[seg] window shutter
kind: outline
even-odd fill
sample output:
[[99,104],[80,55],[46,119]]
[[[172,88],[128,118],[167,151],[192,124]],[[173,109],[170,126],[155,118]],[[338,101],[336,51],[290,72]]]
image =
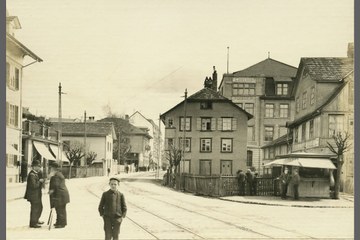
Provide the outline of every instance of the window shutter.
[[236,118],[232,118],[232,130],[237,130],[237,119]]
[[211,121],[211,130],[214,131],[216,130],[216,118],[212,118]]
[[222,130],[222,118],[218,118],[218,130]]
[[201,130],[201,118],[197,118],[197,124],[196,127],[197,125],[197,130]]
[[19,86],[20,76],[20,72],[18,68],[15,68],[15,89],[18,90],[19,90]]
[[17,106],[15,106],[15,126],[18,127],[19,125],[19,107]]
[[6,102],[6,124],[9,125],[9,104],[10,103]]
[[10,65],[7,61],[6,66],[6,82],[7,86],[9,86],[10,78]]

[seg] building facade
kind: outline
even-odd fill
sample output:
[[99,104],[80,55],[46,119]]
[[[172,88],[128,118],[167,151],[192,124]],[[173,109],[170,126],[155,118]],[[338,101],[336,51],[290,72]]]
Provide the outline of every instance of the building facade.
[[16,16],[10,16],[8,12],[6,12],[6,182],[18,182],[20,173],[20,159],[23,154],[21,150],[22,148],[22,81],[23,69],[27,66],[24,62],[24,59],[27,55],[35,61],[40,62],[43,60],[35,54],[29,49],[15,38],[15,31],[22,28],[21,27],[19,20]]
[[263,168],[263,164],[267,162],[263,154],[261,147],[269,143],[275,139],[287,133],[286,122],[294,119],[294,99],[292,91],[296,74],[297,68],[269,58],[258,63],[243,70],[235,72],[231,74],[224,74],[219,87],[219,92],[224,96],[243,109],[254,116],[248,123],[247,136],[247,159],[248,167],[252,167],[261,172]]
[[195,93],[160,116],[165,126],[165,150],[168,154],[177,149],[183,152],[180,167],[180,171],[197,175],[235,175],[236,171],[240,169],[246,170],[246,156],[247,122],[253,116],[228,99],[216,92],[216,84],[213,88],[213,79],[207,78],[203,89]]

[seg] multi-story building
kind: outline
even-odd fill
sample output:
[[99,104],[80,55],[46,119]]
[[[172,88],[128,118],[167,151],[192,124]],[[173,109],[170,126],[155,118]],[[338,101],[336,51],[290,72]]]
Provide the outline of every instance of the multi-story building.
[[23,155],[21,151],[22,147],[22,103],[22,81],[23,69],[28,65],[24,63],[24,58],[28,56],[39,63],[43,60],[35,54],[23,44],[15,38],[15,31],[22,28],[21,27],[18,17],[14,16],[9,16],[9,12],[6,12],[6,182],[17,182],[19,179],[20,167],[20,156]]
[[160,130],[159,126],[155,124],[155,122],[151,119],[146,118],[145,116],[138,111],[134,112],[129,118],[129,122],[133,125],[148,132],[148,134],[152,137],[149,141],[150,150],[149,157],[149,163],[144,163],[152,167],[158,164],[161,166],[161,157],[160,159],[161,153],[161,145],[162,139]]
[[189,97],[161,115],[161,119],[165,126],[165,151],[171,152],[177,149],[183,152],[180,171],[197,175],[214,175],[218,174],[227,175],[234,175],[238,169],[246,170],[246,156],[247,122],[253,116],[216,91],[216,71],[213,78],[206,78],[204,88]]
[[221,82],[219,88],[221,94],[246,111],[254,116],[248,123],[247,136],[247,159],[248,167],[252,167],[261,172],[264,158],[261,147],[269,143],[273,140],[287,133],[286,122],[294,119],[294,99],[292,91],[297,68],[275,60],[268,58],[243,70],[235,72],[231,74],[224,74]]
[[143,170],[148,169],[149,165],[150,147],[149,143],[151,138],[147,130],[141,129],[129,123],[129,119],[126,115],[126,119],[118,118],[114,118],[110,117],[99,120],[98,122],[109,122],[113,124],[117,135],[119,139],[113,144],[119,145],[120,140],[120,145],[128,149],[123,150],[125,155],[126,161],[124,164],[130,165],[131,169],[132,168]]

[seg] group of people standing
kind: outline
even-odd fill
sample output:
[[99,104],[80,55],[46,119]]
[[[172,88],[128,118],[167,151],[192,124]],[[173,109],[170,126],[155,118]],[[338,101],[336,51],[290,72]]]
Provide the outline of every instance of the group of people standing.
[[250,170],[252,169],[247,169],[247,171],[248,172],[244,173],[243,170],[238,170],[237,175],[238,184],[239,194],[241,196],[245,196],[246,192],[246,187],[247,187],[249,195],[252,196],[257,194],[257,179],[258,173],[253,171]]
[[279,177],[278,180],[280,180],[281,190],[281,197],[282,199],[286,199],[287,197],[287,191],[289,183],[292,181],[292,188],[294,196],[294,200],[298,200],[299,198],[299,189],[300,179],[299,172],[297,168],[294,169],[294,172],[292,176],[290,174],[288,168],[285,167],[284,171],[283,172]]

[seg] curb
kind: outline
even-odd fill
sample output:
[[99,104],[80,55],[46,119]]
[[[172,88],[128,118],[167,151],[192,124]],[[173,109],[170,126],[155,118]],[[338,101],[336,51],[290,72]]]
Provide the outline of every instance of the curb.
[[354,206],[320,206],[315,206],[305,205],[293,204],[289,205],[273,203],[256,202],[254,201],[246,201],[232,200],[230,199],[218,198],[224,201],[236,202],[240,203],[251,204],[263,205],[272,206],[292,207],[312,208],[354,208]]

